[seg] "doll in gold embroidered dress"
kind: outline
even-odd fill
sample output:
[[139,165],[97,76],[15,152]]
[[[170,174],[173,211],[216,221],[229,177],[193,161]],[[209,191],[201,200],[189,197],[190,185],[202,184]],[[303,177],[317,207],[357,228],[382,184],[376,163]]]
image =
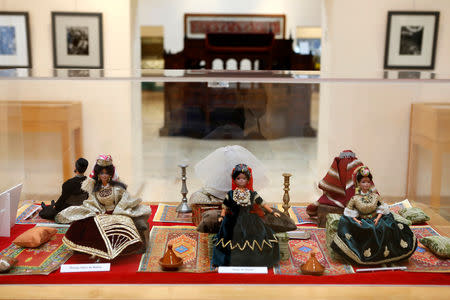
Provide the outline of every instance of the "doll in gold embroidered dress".
[[[135,225],[127,228],[135,227],[139,233],[141,245],[147,246],[149,228],[148,219],[151,213],[150,207],[145,205],[140,204],[142,199],[132,199],[126,189],[126,185],[119,181],[110,155],[100,155],[97,160],[94,169],[90,175],[82,184],[81,189],[89,193],[89,199],[85,200],[81,206],[72,206],[60,212],[55,218],[56,223],[72,223],[65,238],[72,237],[71,244],[80,246],[80,243],[84,245],[78,249],[73,249],[78,251],[87,245],[83,244],[94,242],[89,240],[95,238],[92,236],[86,236],[85,226],[101,227],[98,220],[93,220],[91,218],[101,215],[121,216],[115,219],[106,217],[101,219],[110,224],[113,222],[128,222],[126,218],[130,218],[130,223]],[[104,230],[98,228],[101,235]],[[96,248],[91,245],[89,248]],[[95,225],[91,225],[96,221]],[[90,228],[95,232],[94,228]]]
[[383,203],[380,195],[372,190],[372,175],[369,169],[365,166],[361,166],[355,170],[353,178],[356,187],[355,194],[350,200],[339,223],[338,231],[333,240],[332,245],[333,249],[347,259],[357,264],[366,265],[372,265],[393,262],[408,258],[413,254],[416,248],[417,244],[416,238],[410,228],[405,224],[396,221],[390,212],[387,204]]

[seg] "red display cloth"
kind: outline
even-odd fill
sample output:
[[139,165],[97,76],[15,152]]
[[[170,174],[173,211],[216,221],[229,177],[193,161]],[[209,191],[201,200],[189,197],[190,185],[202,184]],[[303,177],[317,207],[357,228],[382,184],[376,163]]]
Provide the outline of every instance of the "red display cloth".
[[[249,284],[335,284],[400,285],[450,285],[450,273],[421,273],[398,271],[392,271],[352,274],[333,276],[309,276],[275,275],[270,269],[269,274],[228,274],[206,273],[185,273],[171,272],[151,273],[137,272],[141,254],[117,258],[111,263],[111,272],[60,273],[59,270],[47,275],[24,275],[16,276],[0,275],[0,284],[7,284],[124,284],[240,284],[244,283]],[[13,239],[33,225],[16,225],[12,230],[12,238],[0,238],[0,250],[10,245]],[[83,254],[74,254],[66,263],[92,263],[88,256]],[[180,225],[175,223],[162,223],[149,221],[151,226],[157,225],[161,226]],[[152,214],[149,220],[153,219],[157,206],[152,206]]]

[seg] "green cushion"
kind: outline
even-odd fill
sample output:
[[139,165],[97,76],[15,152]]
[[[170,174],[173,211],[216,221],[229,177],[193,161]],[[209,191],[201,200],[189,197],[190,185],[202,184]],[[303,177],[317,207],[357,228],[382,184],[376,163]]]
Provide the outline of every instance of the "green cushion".
[[341,257],[331,248],[331,244],[337,232],[339,223],[341,216],[340,214],[330,213],[329,213],[326,218],[327,218],[326,225],[326,245],[332,259],[338,259]]
[[412,225],[412,222],[409,220],[394,212],[391,212],[393,216],[395,221],[401,223],[402,223],[409,226]]
[[399,214],[403,217],[409,220],[414,224],[423,223],[430,220],[429,216],[428,216],[424,213],[422,209],[415,207],[411,207],[413,208],[405,208],[399,211]]
[[432,252],[436,255],[445,258],[450,258],[450,238],[442,236],[428,236],[430,237],[425,237],[421,239],[420,238],[420,242],[428,248]]
[[282,232],[284,233],[276,233],[275,235],[277,238],[279,242],[280,260],[283,261],[288,260],[290,256],[289,246],[288,241],[289,243],[289,238],[286,232]]

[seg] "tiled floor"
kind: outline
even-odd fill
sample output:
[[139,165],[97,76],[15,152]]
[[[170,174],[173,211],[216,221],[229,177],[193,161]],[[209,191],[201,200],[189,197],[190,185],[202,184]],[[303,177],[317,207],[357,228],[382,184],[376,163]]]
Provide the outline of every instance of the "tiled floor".
[[[187,170],[188,191],[193,192],[199,189],[203,185],[195,175],[194,168],[195,164],[216,149],[223,146],[236,144],[246,148],[262,161],[268,170],[271,181],[270,185],[265,189],[258,191],[262,197],[271,202],[281,202],[283,194],[283,180],[282,173],[292,173],[290,197],[293,202],[313,202],[317,197],[317,182],[321,174],[314,174],[317,149],[317,138],[292,137],[272,140],[205,140],[181,137],[159,137],[159,130],[163,125],[163,97],[162,92],[148,92],[144,91],[142,96],[143,128],[143,144],[145,184],[141,196],[145,201],[156,202],[162,202],[180,201],[181,197],[180,191],[181,187],[179,163],[188,162],[190,166]],[[312,111],[312,126],[317,126],[318,99],[317,95],[313,100]]]

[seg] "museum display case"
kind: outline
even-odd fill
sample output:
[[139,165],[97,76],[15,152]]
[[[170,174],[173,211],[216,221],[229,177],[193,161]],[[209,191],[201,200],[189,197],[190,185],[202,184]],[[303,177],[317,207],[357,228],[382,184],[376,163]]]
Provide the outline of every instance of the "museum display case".
[[[280,284],[370,284],[374,280],[383,284],[448,285],[449,261],[431,250],[428,240],[449,236],[449,178],[450,162],[448,131],[450,79],[443,75],[420,72],[420,78],[401,78],[393,71],[362,77],[300,71],[124,70],[59,70],[55,71],[2,70],[0,80],[0,189],[2,196],[3,219],[12,219],[15,224],[9,232],[9,224],[2,224],[1,254],[19,260],[8,273],[0,275],[3,284],[158,284],[215,284],[219,283]],[[227,190],[231,190],[231,169],[246,163],[251,169],[252,187],[265,210],[264,230],[275,235],[280,256],[268,264],[268,274],[219,274],[213,262],[226,260],[216,257],[216,235],[226,214],[221,212]],[[380,253],[375,265],[360,265],[340,260],[332,245],[341,214],[351,197],[352,176],[362,164],[369,167],[373,186],[390,211],[397,214],[390,222],[402,230],[406,225],[413,234],[403,235],[400,246],[391,246],[392,239]],[[133,217],[134,225],[126,220],[108,219],[116,208],[102,210],[102,205],[75,213],[95,216],[96,221],[82,226],[99,226],[98,236],[110,241],[103,252],[86,250],[95,246],[79,242],[91,238],[74,235],[74,213],[59,213],[55,219],[46,219],[39,212],[60,198],[62,184],[80,170],[75,161],[83,156],[89,164],[79,172],[100,182],[100,172],[92,169],[114,166],[110,179],[126,185],[114,187],[114,203],[132,203],[118,215]],[[37,248],[20,247],[13,241],[37,224],[37,228],[55,228],[49,240]],[[64,266],[98,265],[110,263],[110,271],[103,273],[65,273]],[[104,228],[117,224],[130,228],[128,239],[121,244]],[[320,277],[302,274],[301,267],[308,261],[325,269]],[[389,248],[405,259],[383,264]],[[88,197],[97,201],[107,193],[91,191]],[[136,239],[143,242],[145,248],[129,247]],[[172,266],[168,257],[182,258]],[[417,214],[426,214],[427,218],[416,221]],[[22,191],[14,194],[10,189],[19,186]],[[145,218],[144,223],[136,223],[135,217]],[[339,190],[348,198],[339,199]],[[222,247],[227,233],[222,232]],[[209,217],[215,225],[208,227]],[[357,234],[352,231],[342,238]],[[400,222],[401,215],[409,220]],[[246,256],[237,260],[242,264]],[[373,267],[377,272],[366,272]]]

